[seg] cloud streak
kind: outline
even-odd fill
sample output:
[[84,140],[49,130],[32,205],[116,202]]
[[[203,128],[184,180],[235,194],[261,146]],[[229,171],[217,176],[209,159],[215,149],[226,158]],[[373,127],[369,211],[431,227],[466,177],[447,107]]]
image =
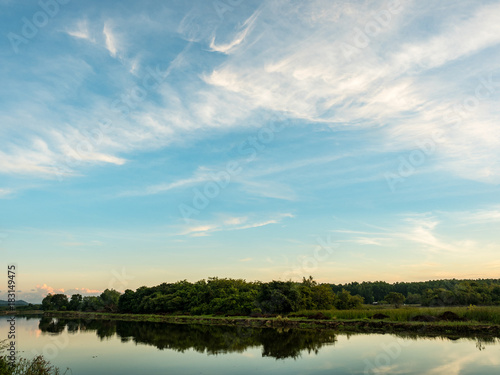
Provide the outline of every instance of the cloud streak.
[[226,44],[218,45],[215,44],[215,35],[212,39],[210,45],[210,49],[215,52],[220,52],[225,54],[229,54],[237,48],[245,39],[252,29],[256,20],[259,15],[260,11],[258,9],[252,16],[245,21],[243,25],[243,29],[238,33],[232,41]]
[[273,215],[273,218],[262,221],[253,221],[241,226],[241,222],[248,222],[247,218],[242,219],[238,218],[227,219],[223,221],[219,221],[208,224],[197,225],[188,227],[178,234],[184,236],[198,237],[207,236],[214,232],[243,230],[262,227],[274,224],[278,224],[286,218],[293,218],[295,215],[288,213]]

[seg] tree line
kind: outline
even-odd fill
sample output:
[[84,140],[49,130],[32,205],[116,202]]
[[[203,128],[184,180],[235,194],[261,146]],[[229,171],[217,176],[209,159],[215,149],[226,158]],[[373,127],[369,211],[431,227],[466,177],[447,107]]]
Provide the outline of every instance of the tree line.
[[420,304],[424,306],[479,305],[500,305],[500,279],[458,280],[440,280],[421,282],[406,282],[389,284],[383,281],[341,284],[319,284],[311,277],[298,282],[288,281],[254,282],[238,279],[212,277],[192,283],[185,280],[172,283],[164,283],[151,287],[142,286],[135,291],[128,289],[122,294],[115,290],[106,289],[100,296],[84,296],[76,293],[69,298],[63,294],[47,295],[42,302],[42,309],[47,310],[70,311],[97,311],[145,314],[156,314],[229,315],[285,314],[304,310],[357,309],[364,303],[380,302],[393,304],[397,307],[404,302],[408,304]]
[[398,293],[404,295],[406,304],[420,304],[424,306],[446,306],[473,305],[500,305],[500,279],[483,279],[469,280],[448,279],[444,280],[434,280],[422,282],[397,282],[392,284],[382,281],[341,284],[332,284],[332,291],[337,292],[344,290],[349,291],[351,294],[363,297],[365,303],[382,302],[388,302],[385,297],[391,293]]
[[42,309],[47,310],[72,311],[103,311],[125,313],[138,313],[142,314],[155,313],[188,313],[193,315],[218,314],[234,315],[265,314],[283,314],[304,310],[331,309],[348,309],[361,307],[363,300],[361,296],[352,296],[350,292],[344,290],[335,294],[329,284],[318,284],[312,277],[304,278],[302,282],[285,281],[257,282],[250,282],[240,279],[233,279],[213,277],[206,280],[202,280],[192,283],[185,280],[174,283],[164,283],[151,287],[142,286],[135,291],[128,289],[122,294],[114,290],[107,289],[99,296],[89,296],[83,297],[79,294],[72,295],[70,299],[64,294],[47,295],[42,302]]

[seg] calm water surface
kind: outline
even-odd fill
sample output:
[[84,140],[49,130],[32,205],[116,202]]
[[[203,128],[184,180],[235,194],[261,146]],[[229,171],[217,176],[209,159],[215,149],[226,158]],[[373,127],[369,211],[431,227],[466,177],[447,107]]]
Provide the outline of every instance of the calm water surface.
[[[124,375],[135,374],[232,374],[302,374],[447,374],[500,374],[500,341],[469,338],[456,339],[367,334],[345,335],[327,331],[267,329],[194,325],[180,325],[143,322],[130,322],[17,317],[16,322],[18,355],[31,358],[37,354],[42,354],[54,364],[62,369],[70,368],[67,374],[79,375],[110,374]],[[0,340],[6,339],[8,327],[7,317],[0,317]]]

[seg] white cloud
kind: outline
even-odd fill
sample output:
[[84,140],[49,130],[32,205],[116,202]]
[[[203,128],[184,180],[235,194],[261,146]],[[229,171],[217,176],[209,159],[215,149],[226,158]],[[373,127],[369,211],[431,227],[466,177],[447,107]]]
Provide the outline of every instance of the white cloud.
[[103,32],[105,39],[105,44],[108,51],[110,52],[111,56],[116,57],[117,53],[117,41],[109,23],[110,22],[106,22],[104,25]]
[[500,210],[496,209],[498,210],[481,210],[471,213],[469,213],[466,217],[465,215],[465,220],[468,220],[476,222],[487,223],[495,222],[500,221]]
[[246,217],[232,217],[225,220],[224,219],[224,224],[229,225],[238,225],[243,223],[247,221],[249,219]]
[[246,37],[251,31],[254,25],[255,21],[260,14],[260,10],[256,10],[251,17],[247,19],[243,25],[243,29],[238,33],[232,41],[226,44],[216,45],[215,42],[215,35],[212,39],[210,46],[211,50],[217,52],[228,54],[230,53],[244,41]]
[[9,189],[4,189],[0,188],[0,199],[5,198],[9,196],[13,193],[13,190]]
[[191,177],[178,180],[173,182],[153,185],[144,188],[139,190],[127,191],[120,193],[119,196],[138,196],[153,195],[163,193],[173,189],[179,188],[183,188],[195,185],[204,182],[212,180],[211,175],[207,172],[205,168],[199,168]]
[[103,244],[99,241],[82,242],[72,241],[65,241],[67,242],[62,242],[61,245],[67,247],[81,247],[96,246],[100,246]]
[[193,237],[207,236],[211,233],[223,231],[245,230],[248,229],[261,227],[282,222],[286,218],[292,218],[295,216],[290,213],[284,213],[280,214],[277,214],[266,220],[262,221],[255,220],[244,225],[239,225],[244,222],[248,222],[248,218],[233,218],[220,221],[214,221],[209,224],[201,224],[193,226],[189,226],[180,232],[179,235],[187,235]]
[[406,221],[413,225],[408,232],[398,234],[401,238],[425,245],[429,249],[432,251],[438,250],[439,251],[445,251],[456,252],[460,250],[458,247],[446,241],[440,239],[435,235],[435,230],[439,222],[432,219],[423,218],[421,219],[416,219],[410,218]]
[[197,234],[201,232],[202,233],[210,231],[212,231],[215,229],[217,229],[217,226],[213,225],[202,225],[200,226],[190,227],[181,233],[181,235],[190,235],[194,233]]
[[[452,106],[463,103],[476,87],[470,87],[470,76],[488,67],[496,67],[496,50],[470,68],[466,59],[500,44],[500,4],[475,4],[463,8],[435,9],[431,3],[404,2],[402,11],[394,15],[379,35],[371,37],[368,46],[348,61],[342,52],[342,43],[351,42],[356,28],[362,29],[382,5],[375,2],[333,2],[317,0],[301,3],[286,1],[265,3],[244,22],[236,33],[224,34],[220,28],[206,47],[225,55],[216,57],[216,65],[186,74],[182,85],[176,86],[165,81],[125,118],[113,114],[110,109],[112,101],[128,93],[142,70],[137,55],[129,60],[122,58],[125,29],[118,19],[104,22],[102,33],[107,51],[124,66],[108,79],[119,88],[110,100],[97,95],[90,95],[84,111],[60,104],[81,89],[85,82],[97,73],[82,60],[72,60],[56,66],[53,71],[34,72],[41,76],[60,76],[60,72],[66,73],[58,86],[23,87],[23,92],[36,92],[36,96],[19,105],[20,110],[0,119],[12,129],[18,128],[24,142],[4,143],[0,152],[0,172],[40,175],[76,175],[80,166],[74,159],[70,166],[63,160],[72,159],[71,141],[80,129],[92,127],[104,118],[112,117],[115,124],[114,130],[89,152],[80,152],[79,162],[123,165],[127,159],[116,155],[142,150],[149,150],[167,146],[180,139],[202,137],[205,129],[222,129],[226,131],[248,125],[253,115],[260,110],[277,111],[291,117],[338,127],[364,128],[369,127],[379,128],[380,144],[379,152],[413,149],[417,140],[426,139],[433,130],[442,129],[444,142],[437,148],[441,168],[463,177],[490,183],[500,183],[500,134],[498,128],[497,92],[481,101],[480,106],[459,126],[452,127],[443,117]],[[245,191],[282,199],[296,200],[296,192],[288,186],[274,182],[276,189],[268,182],[249,177],[240,181]],[[216,27],[198,24],[203,17],[198,8],[184,17],[177,30],[188,39],[203,43]],[[439,10],[439,22],[432,32],[407,34],[412,27],[409,11],[420,17]],[[196,175],[183,181],[161,184],[126,194],[135,195],[154,194],[203,181],[203,176]],[[168,69],[169,74],[177,69],[188,71],[201,57],[190,50],[192,43],[178,55]],[[65,30],[72,37],[93,41],[92,31],[85,18]],[[35,147],[25,134],[31,134],[35,128],[46,147]],[[151,19],[138,17],[136,27],[154,24]],[[60,63],[59,58],[45,61],[47,68]],[[21,116],[22,112],[37,113],[31,118]],[[47,109],[56,107],[57,111],[47,113]]]
[[43,299],[43,298],[49,294],[64,294],[69,297],[74,294],[80,294],[84,296],[91,295],[98,295],[102,293],[102,291],[83,287],[81,288],[72,288],[68,289],[60,288],[53,287],[46,284],[40,284],[42,285],[37,285],[28,292],[21,292],[18,297],[30,303],[40,303]]
[[480,209],[464,211],[446,212],[439,213],[444,216],[449,220],[452,220],[461,226],[477,224],[493,224],[500,221],[500,206],[493,206],[487,209]]
[[[478,235],[473,224],[494,223],[500,219],[500,214],[495,210],[478,210],[466,212],[442,212],[403,214],[399,224],[386,227],[364,224],[377,230],[374,231],[365,231],[342,229],[334,231],[347,238],[340,242],[363,245],[375,245],[385,251],[399,251],[405,248],[409,257],[411,253],[424,254],[432,259],[443,261],[450,256],[449,260],[454,262],[460,259],[464,259],[471,254],[481,253],[487,260],[499,251],[495,235],[490,236]],[[459,233],[456,228],[460,228]]]
[[494,45],[500,43],[500,24],[497,19],[500,15],[500,4],[485,4],[478,8],[478,10],[465,19],[458,17],[440,34],[429,39],[422,43],[410,44],[404,47],[394,55],[391,70],[394,66],[402,68],[406,68],[413,65],[428,68],[426,69],[437,67],[459,58],[463,58],[471,54]]
[[367,245],[373,245],[382,246],[380,238],[371,238],[364,237],[354,240],[353,241],[360,244]]
[[65,32],[70,35],[76,38],[87,40],[94,42],[93,38],[91,38],[89,30],[88,21],[85,19],[78,21],[73,29],[69,29]]
[[497,124],[500,117],[495,109],[496,101],[493,95],[480,101],[484,111],[476,111],[466,124],[452,129],[444,117],[452,106],[460,104],[474,93],[475,86],[467,91],[464,86],[468,76],[462,77],[459,68],[451,67],[449,71],[458,70],[452,81],[444,73],[438,74],[434,69],[462,60],[500,43],[499,4],[479,5],[470,13],[447,14],[438,32],[429,37],[405,40],[398,35],[398,28],[406,26],[399,21],[405,12],[395,15],[383,34],[371,38],[369,44],[349,63],[342,54],[341,43],[350,40],[356,27],[364,27],[363,14],[371,14],[374,9],[348,4],[339,14],[347,14],[347,8],[355,10],[354,16],[345,18],[354,22],[319,23],[309,28],[297,26],[308,17],[316,19],[327,9],[334,6],[321,1],[322,8],[315,8],[319,2],[312,2],[308,5],[302,5],[297,19],[284,20],[277,13],[285,13],[290,10],[286,5],[276,8],[272,5],[264,6],[261,13],[267,15],[256,20],[255,30],[265,30],[265,39],[253,34],[247,37],[249,47],[230,56],[227,62],[204,77],[207,83],[245,97],[250,105],[286,112],[292,116],[316,122],[327,122],[377,127],[386,124],[382,134],[388,138],[379,151],[390,151],[415,148],[415,141],[427,139],[434,130],[443,130],[445,142],[438,147],[437,154],[445,157],[442,166],[465,178],[496,183],[500,183],[500,162],[497,151],[500,146],[500,136]]

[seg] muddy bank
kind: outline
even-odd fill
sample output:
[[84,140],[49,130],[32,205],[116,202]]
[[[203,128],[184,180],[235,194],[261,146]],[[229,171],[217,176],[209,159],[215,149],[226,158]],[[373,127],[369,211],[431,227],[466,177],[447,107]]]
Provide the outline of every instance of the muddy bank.
[[441,335],[451,335],[461,337],[479,336],[500,337],[500,325],[480,324],[469,322],[397,322],[374,320],[324,320],[273,318],[227,317],[181,316],[159,315],[123,314],[78,312],[45,312],[43,316],[82,319],[95,319],[161,322],[179,324],[196,324],[242,326],[253,327],[286,328],[319,329],[326,329],[341,332],[380,333],[405,333],[428,336]]

